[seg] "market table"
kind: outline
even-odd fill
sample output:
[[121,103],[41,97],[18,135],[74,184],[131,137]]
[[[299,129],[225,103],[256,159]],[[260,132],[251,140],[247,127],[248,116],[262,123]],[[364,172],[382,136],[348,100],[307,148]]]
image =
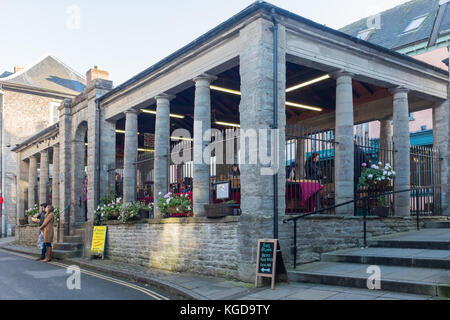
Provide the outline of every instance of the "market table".
[[288,213],[292,213],[297,212],[300,210],[307,212],[310,212],[315,210],[318,198],[320,194],[324,187],[318,181],[312,180],[287,180],[286,187],[286,204],[287,202],[286,210]]

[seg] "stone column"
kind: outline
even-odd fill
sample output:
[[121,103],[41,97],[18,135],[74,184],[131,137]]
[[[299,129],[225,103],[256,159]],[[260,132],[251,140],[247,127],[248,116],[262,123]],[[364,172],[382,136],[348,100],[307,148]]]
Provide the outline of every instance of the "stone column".
[[450,146],[449,141],[450,137],[449,130],[450,132],[449,100],[436,104],[433,109],[433,125],[434,143],[434,147],[439,150],[440,164],[440,184],[442,185],[441,190],[441,203],[442,209],[441,214],[446,215],[450,215],[449,209],[448,190],[449,168],[449,148]]
[[130,109],[125,112],[126,117],[125,134],[124,159],[124,184],[123,189],[124,199],[123,199],[125,203],[132,202],[136,201],[136,166],[137,158],[138,150],[137,152],[138,144],[138,115],[139,111],[135,109]]
[[55,145],[54,147],[53,145],[53,163],[52,184],[52,205],[59,208],[59,195],[59,177],[60,173],[59,166],[59,145]]
[[159,198],[163,197],[168,192],[169,186],[169,156],[170,124],[170,101],[175,97],[167,94],[162,94],[155,97],[157,104],[157,111],[155,123],[155,148],[154,171],[154,185],[155,217],[161,218],[161,213],[157,207],[156,204]]
[[48,194],[49,172],[49,163],[48,150],[45,150],[40,152],[40,172],[39,193],[39,204],[46,203],[48,202]]
[[[278,106],[277,115],[279,132],[270,131],[274,123],[274,25],[272,21],[262,18],[251,22],[240,31],[240,55],[241,99],[239,108],[240,116],[240,156],[241,190],[241,208],[242,214],[238,229],[239,255],[238,277],[250,282],[254,277],[256,260],[255,249],[257,245],[257,239],[272,238],[274,234],[275,197],[278,197],[278,219],[279,235],[283,234],[285,226],[281,221],[285,216],[285,192],[286,180],[285,165],[286,161],[285,144],[286,109],[285,105],[286,75],[286,31],[284,26],[278,24],[278,81],[277,92]],[[265,146],[272,144],[271,135],[278,135],[277,158],[273,154],[271,148],[264,156]],[[274,163],[269,164],[261,158],[267,155],[273,156]],[[274,189],[275,173],[278,173],[278,193]],[[281,249],[286,250],[290,245],[281,238]],[[284,251],[285,258],[291,256],[288,252]]]
[[27,209],[31,208],[36,204],[36,200],[37,178],[37,157],[35,156],[31,156],[29,160],[29,165],[28,186],[28,207]]
[[[335,201],[336,205],[352,200],[354,197],[354,185],[355,181],[354,172],[354,119],[353,100],[352,75],[345,72],[339,72],[335,74],[337,84],[336,87],[336,113],[335,138],[337,143],[335,153]],[[337,215],[353,215],[354,208],[353,204],[335,209]]]
[[196,87],[195,92],[194,127],[194,141],[193,145],[194,153],[193,180],[193,194],[194,214],[199,217],[205,216],[204,205],[209,204],[210,180],[210,157],[208,156],[204,159],[203,154],[211,139],[210,131],[211,127],[211,107],[210,84],[217,79],[217,77],[204,74],[193,79]]
[[[394,185],[394,191],[405,190],[410,189],[410,143],[409,120],[408,90],[403,88],[396,88],[390,91],[394,95],[393,102],[393,132],[394,154],[394,169],[396,172],[396,177]],[[410,216],[410,193],[408,192],[396,194],[394,197],[395,211],[395,215],[403,217]]]
[[24,217],[26,208],[26,204],[27,198],[26,200],[27,189],[29,170],[29,162],[22,160],[22,154],[18,152],[17,163],[18,167],[17,180],[17,192],[16,197],[17,201],[16,208],[16,221],[19,225],[19,220]]
[[74,205],[71,203],[72,187],[71,181],[72,177],[72,146],[73,142],[72,131],[72,116],[71,112],[72,100],[66,98],[59,108],[59,113],[60,117],[59,122],[59,144],[60,152],[59,161],[60,177],[62,174],[62,180],[60,180],[59,188],[59,204],[61,212],[65,212],[60,217],[62,232],[63,235],[70,235],[70,224],[73,223],[74,219],[71,220],[71,214],[73,217]]
[[392,166],[392,160],[390,156],[390,151],[392,151],[392,139],[393,133],[392,128],[391,119],[382,119],[384,120],[380,120],[380,144],[379,142],[380,152],[379,157],[381,162],[385,163],[383,164],[390,163]]

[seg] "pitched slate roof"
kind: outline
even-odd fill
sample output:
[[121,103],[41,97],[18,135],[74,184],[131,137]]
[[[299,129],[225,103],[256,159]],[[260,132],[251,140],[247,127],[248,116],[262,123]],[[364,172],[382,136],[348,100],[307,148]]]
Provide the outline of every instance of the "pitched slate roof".
[[9,76],[13,74],[12,72],[4,71],[1,75],[0,73],[0,78],[4,78]]
[[[370,42],[391,49],[398,49],[405,46],[422,41],[427,40],[430,36],[433,28],[433,24],[438,10],[440,0],[413,0],[388,10],[381,13],[381,28],[376,30],[368,40]],[[356,37],[359,32],[368,29],[367,22],[367,17],[340,29],[343,32]],[[440,29],[440,35],[450,33],[450,11],[448,4]],[[426,15],[426,18],[419,28],[410,32],[404,32],[410,23],[416,18]]]
[[73,95],[77,95],[81,92],[83,92],[86,86],[86,81],[84,77],[54,57],[47,55],[49,56],[45,56],[36,63],[16,73],[0,79],[0,82],[8,84],[21,85],[46,90],[54,91],[65,94]]

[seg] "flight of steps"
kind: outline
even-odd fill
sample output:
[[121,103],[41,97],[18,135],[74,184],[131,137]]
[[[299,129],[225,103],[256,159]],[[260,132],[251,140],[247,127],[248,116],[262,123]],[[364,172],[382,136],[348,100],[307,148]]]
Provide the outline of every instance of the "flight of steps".
[[55,243],[53,247],[52,257],[61,260],[68,258],[81,257],[83,252],[84,245],[82,239],[82,230],[78,229],[74,229],[71,236],[63,236],[63,242]]
[[343,250],[330,253],[322,254],[321,261],[299,266],[289,273],[289,277],[294,281],[367,289],[367,280],[372,273],[368,273],[368,267],[377,265],[381,271],[381,290],[414,294],[418,294],[446,298],[450,298],[450,223],[446,222],[427,223],[424,230],[376,238],[368,241],[369,248]]

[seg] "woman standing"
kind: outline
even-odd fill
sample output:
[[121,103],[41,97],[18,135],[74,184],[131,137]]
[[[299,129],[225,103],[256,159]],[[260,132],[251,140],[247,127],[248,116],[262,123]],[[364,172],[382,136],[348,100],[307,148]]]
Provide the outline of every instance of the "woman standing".
[[46,208],[46,209],[45,219],[40,229],[43,233],[44,245],[46,249],[46,256],[44,260],[42,261],[45,263],[51,261],[52,248],[52,244],[54,236],[54,207],[50,205],[49,204]]

